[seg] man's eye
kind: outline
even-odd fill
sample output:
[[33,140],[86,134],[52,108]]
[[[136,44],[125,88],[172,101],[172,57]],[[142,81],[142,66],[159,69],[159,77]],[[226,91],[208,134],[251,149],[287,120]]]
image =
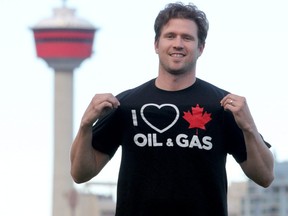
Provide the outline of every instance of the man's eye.
[[169,39],[175,38],[174,37],[174,35],[170,34],[169,33],[166,37]]
[[193,39],[193,38],[189,36],[185,36],[184,39],[184,40],[188,41],[192,41]]

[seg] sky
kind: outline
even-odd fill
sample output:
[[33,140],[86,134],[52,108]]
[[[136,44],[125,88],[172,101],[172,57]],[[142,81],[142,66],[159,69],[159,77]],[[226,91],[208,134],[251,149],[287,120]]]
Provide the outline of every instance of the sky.
[[[52,16],[52,9],[63,6],[61,0],[0,0],[0,24],[1,28],[0,41],[0,149],[0,207],[0,216],[28,215],[33,216],[50,216],[51,210],[53,155],[53,93],[54,71],[41,59],[37,58],[31,28],[41,20]],[[195,5],[206,13],[210,23],[210,28],[204,52],[197,64],[197,76],[231,92],[246,97],[249,106],[259,131],[272,146],[271,150],[279,162],[288,160],[288,145],[286,136],[288,118],[286,114],[288,105],[287,95],[288,89],[287,81],[288,15],[286,11],[288,4],[287,0],[241,0],[194,0]],[[115,94],[138,85],[157,76],[158,59],[153,46],[154,35],[153,28],[154,20],[160,10],[168,3],[174,1],[160,0],[147,1],[131,0],[71,0],[67,0],[67,7],[76,9],[76,15],[90,21],[98,30],[95,38],[92,57],[82,63],[81,67],[74,71],[74,133],[76,134],[83,113],[94,94],[108,92]],[[121,152],[117,152],[115,156],[94,181],[105,181],[116,182]],[[227,164],[228,182],[247,180],[235,161],[229,155]]]

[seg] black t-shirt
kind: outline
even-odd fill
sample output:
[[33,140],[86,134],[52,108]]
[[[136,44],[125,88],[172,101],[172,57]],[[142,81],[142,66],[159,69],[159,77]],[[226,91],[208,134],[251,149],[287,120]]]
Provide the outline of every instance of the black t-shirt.
[[238,163],[246,161],[246,150],[243,135],[230,112],[223,109],[219,102],[228,92],[198,78],[192,86],[179,91],[166,91],[156,88],[154,79],[136,88],[121,93],[117,97],[120,101],[120,106],[115,110],[97,122],[93,128],[93,139],[92,144],[94,148],[113,157],[118,147],[122,146],[122,156],[118,182],[116,216],[170,216],[175,215],[186,216],[209,216],[213,215],[222,216],[227,216],[227,182],[225,166],[227,153],[232,154]]

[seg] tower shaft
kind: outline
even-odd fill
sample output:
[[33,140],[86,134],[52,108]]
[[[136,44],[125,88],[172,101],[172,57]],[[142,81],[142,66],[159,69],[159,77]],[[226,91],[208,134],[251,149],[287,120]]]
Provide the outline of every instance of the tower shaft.
[[69,152],[70,146],[72,142],[73,126],[73,71],[67,71],[64,70],[60,71],[55,71],[54,90],[54,159],[53,202],[53,216],[68,216],[73,215],[71,211],[74,211],[69,204],[70,199],[70,195],[73,190],[73,182],[71,178],[70,171],[70,161]]

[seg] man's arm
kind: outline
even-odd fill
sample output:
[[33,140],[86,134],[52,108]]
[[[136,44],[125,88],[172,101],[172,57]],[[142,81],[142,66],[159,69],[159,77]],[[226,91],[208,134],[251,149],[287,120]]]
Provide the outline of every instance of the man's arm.
[[264,142],[262,138],[255,127],[254,131],[243,131],[245,141],[246,145],[247,156],[247,160],[241,163],[240,165],[242,169],[248,177],[258,184],[264,187],[268,187],[272,182],[274,178],[273,167],[274,169],[274,159],[272,154]]
[[119,101],[111,94],[100,94],[94,96],[91,102],[87,108],[82,118],[79,130],[72,144],[70,153],[71,167],[70,173],[72,177],[76,183],[82,183],[87,181],[96,176],[107,163],[110,159],[108,155],[100,152],[96,150],[92,147],[92,126],[96,120],[108,110],[119,107]]
[[72,145],[70,154],[71,162],[71,175],[73,179],[76,183],[82,183],[88,181],[94,177],[99,173],[109,160],[109,156],[96,150],[92,146],[92,127],[85,127],[81,126]]
[[256,183],[264,187],[268,187],[274,179],[274,159],[272,153],[264,142],[261,136],[258,131],[255,123],[251,114],[245,98],[243,97],[232,94],[228,94],[220,102],[224,109],[231,111],[238,126],[242,130],[244,137],[246,146],[247,156],[247,160],[241,163],[240,165],[245,174],[252,180]]

